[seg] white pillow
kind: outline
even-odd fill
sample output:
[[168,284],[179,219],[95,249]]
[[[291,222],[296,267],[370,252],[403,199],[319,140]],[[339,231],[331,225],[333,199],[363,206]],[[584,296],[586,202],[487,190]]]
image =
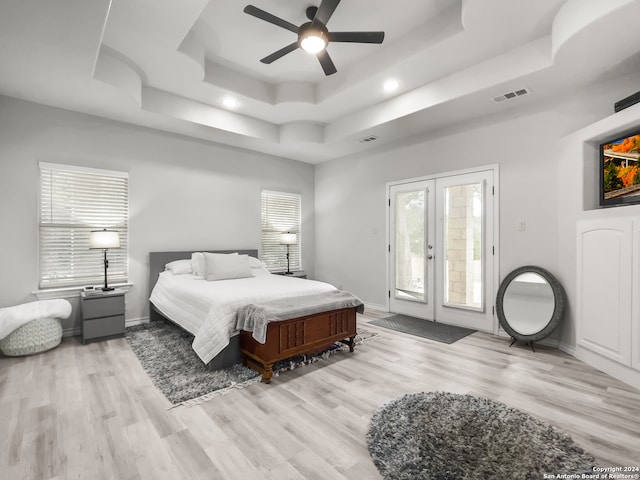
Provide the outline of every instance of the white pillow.
[[191,262],[191,266],[193,274],[196,279],[205,279],[206,275],[205,261],[204,256],[202,252],[196,252],[192,253]]
[[273,275],[266,267],[263,267],[259,268],[252,268],[251,271],[253,276],[256,277],[260,276]]
[[232,279],[252,277],[251,269],[249,265],[249,259],[248,255],[226,254],[217,254],[204,252],[206,270],[205,275],[206,280],[212,281]]
[[266,265],[263,262],[256,258],[251,256],[249,256],[249,264],[251,268],[262,268]]
[[191,260],[183,259],[185,260],[178,260],[170,262],[165,265],[165,270],[169,270],[175,275],[184,274],[188,274],[192,273],[192,267]]

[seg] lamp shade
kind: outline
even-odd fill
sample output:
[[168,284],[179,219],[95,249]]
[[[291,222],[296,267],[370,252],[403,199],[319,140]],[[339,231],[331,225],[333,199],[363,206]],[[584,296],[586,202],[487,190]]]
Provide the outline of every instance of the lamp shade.
[[288,233],[281,233],[280,236],[280,243],[286,245],[293,245],[297,243],[297,236],[295,233],[291,233],[287,232]]
[[105,229],[91,232],[89,243],[89,249],[109,249],[120,248],[120,244],[119,235],[117,231],[112,231]]

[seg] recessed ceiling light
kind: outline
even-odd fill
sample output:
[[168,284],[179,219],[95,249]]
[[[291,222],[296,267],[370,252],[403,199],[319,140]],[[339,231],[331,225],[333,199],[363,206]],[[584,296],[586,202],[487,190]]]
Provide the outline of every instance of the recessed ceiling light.
[[228,108],[232,108],[233,109],[238,107],[239,106],[239,102],[238,101],[235,97],[227,96],[222,101],[223,105]]
[[385,81],[383,85],[384,91],[387,92],[392,92],[396,90],[399,86],[399,82],[397,80],[393,79],[388,79],[390,80]]

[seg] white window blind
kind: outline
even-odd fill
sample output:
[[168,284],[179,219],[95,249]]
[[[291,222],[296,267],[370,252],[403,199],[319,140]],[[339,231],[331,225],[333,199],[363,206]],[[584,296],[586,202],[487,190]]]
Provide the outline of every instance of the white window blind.
[[103,250],[89,250],[90,231],[105,228],[119,232],[121,249],[108,249],[107,256],[109,262],[108,275],[109,283],[127,282],[128,276],[128,173],[84,168],[40,162],[39,244],[40,288],[82,285],[99,285],[104,282]]
[[263,190],[261,203],[262,209],[261,259],[270,271],[285,271],[287,267],[287,246],[280,243],[280,234],[289,232],[297,236],[297,244],[289,245],[290,261],[290,270],[302,270],[301,257],[301,195],[295,194]]

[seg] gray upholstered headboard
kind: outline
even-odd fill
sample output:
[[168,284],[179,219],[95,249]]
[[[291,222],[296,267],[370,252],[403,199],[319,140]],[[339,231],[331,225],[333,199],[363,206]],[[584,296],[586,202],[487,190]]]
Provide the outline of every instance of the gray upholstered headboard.
[[158,279],[158,275],[165,269],[165,264],[175,260],[187,259],[191,258],[192,253],[197,252],[224,253],[232,253],[247,254],[251,256],[258,257],[258,252],[257,248],[252,250],[204,250],[182,251],[156,252],[150,252],[149,255],[150,275],[149,288],[149,296]]

